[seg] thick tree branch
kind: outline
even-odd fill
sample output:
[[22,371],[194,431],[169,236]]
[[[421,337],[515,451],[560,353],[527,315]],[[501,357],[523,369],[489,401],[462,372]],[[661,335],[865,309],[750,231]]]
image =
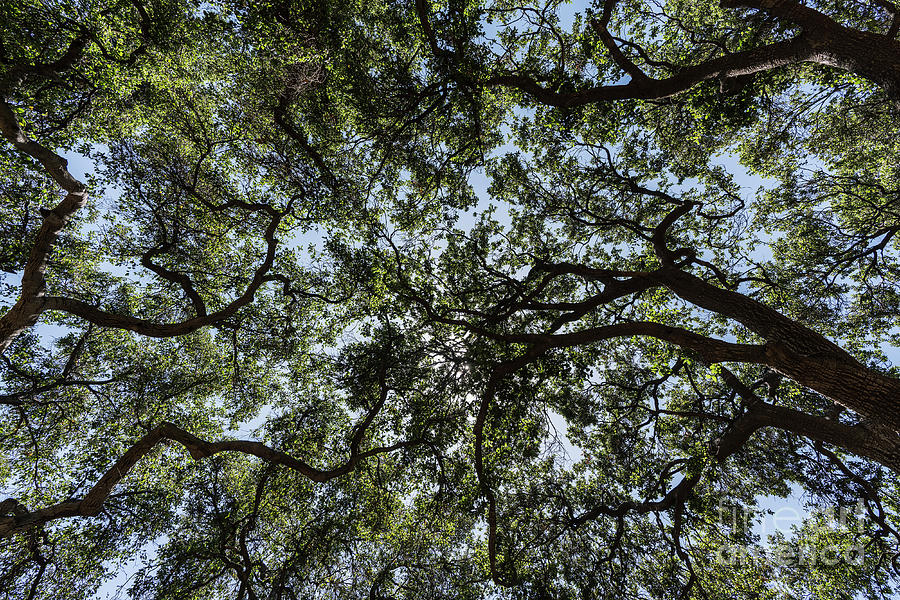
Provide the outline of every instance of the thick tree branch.
[[900,44],[894,39],[900,26],[895,17],[887,35],[858,30],[843,26],[824,14],[798,2],[787,0],[723,0],[723,6],[749,8],[762,11],[800,27],[803,31],[794,38],[722,56],[691,66],[687,66],[667,77],[657,79],[646,76],[640,68],[624,56],[606,27],[612,3],[607,2],[603,20],[593,22],[614,63],[632,77],[627,84],[603,85],[572,92],[560,92],[542,85],[528,75],[517,73],[500,73],[484,80],[483,85],[512,87],[526,93],[542,104],[563,108],[581,106],[592,103],[630,99],[659,100],[677,95],[704,81],[717,78],[724,80],[743,77],[793,64],[808,62],[829,66],[860,75],[881,86],[892,99],[900,103]]
[[42,224],[37,233],[24,268],[20,295],[16,302],[0,319],[0,352],[4,351],[18,334],[35,323],[41,311],[46,287],[45,273],[49,254],[58,235],[78,210],[84,206],[87,194],[85,185],[68,172],[66,160],[57,154],[27,137],[21,128],[7,100],[0,98],[0,132],[16,149],[41,163],[48,174],[67,194],[58,205],[44,214]]
[[894,431],[879,431],[863,424],[850,426],[829,418],[812,415],[790,408],[778,406],[764,402],[745,385],[728,369],[720,366],[723,378],[744,399],[748,410],[736,420],[725,434],[711,444],[711,453],[721,460],[737,451],[758,430],[765,427],[773,427],[794,433],[815,441],[828,443],[858,456],[868,458],[884,465],[900,474],[900,437]]
[[555,334],[506,334],[483,332],[488,336],[501,341],[538,344],[550,348],[563,348],[583,345],[614,338],[644,336],[658,339],[698,353],[707,363],[735,362],[765,364],[766,346],[758,345],[730,343],[694,333],[685,329],[653,322],[625,322],[610,325],[585,329],[569,333]]
[[666,241],[668,231],[677,220],[688,213],[697,204],[690,202],[686,202],[678,206],[668,213],[654,229],[651,239],[656,256],[664,266],[672,267],[677,259],[682,257],[683,252],[669,250]]
[[647,275],[671,290],[679,297],[696,306],[737,321],[767,341],[761,362],[807,387],[870,419],[876,420],[900,432],[900,381],[881,374],[863,365],[847,352],[820,334],[785,316],[768,306],[737,292],[716,287],[691,274],[672,268],[664,268]]
[[561,108],[576,107],[598,102],[633,99],[657,100],[672,97],[689,89],[700,82],[712,79],[725,79],[743,76],[801,62],[816,60],[817,51],[801,36],[796,38],[755,49],[736,53],[710,60],[695,66],[687,67],[667,78],[657,79],[648,77],[633,79],[626,84],[605,85],[569,93],[560,93],[541,85],[531,77],[519,74],[500,74],[489,78],[483,83],[488,86],[502,86],[516,88],[528,94],[540,103]]

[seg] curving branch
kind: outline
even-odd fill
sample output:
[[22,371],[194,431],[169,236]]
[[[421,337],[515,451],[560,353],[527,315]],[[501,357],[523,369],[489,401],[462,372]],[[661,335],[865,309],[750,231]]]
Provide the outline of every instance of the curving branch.
[[207,315],[207,309],[202,297],[195,288],[190,278],[183,273],[168,269],[154,261],[154,258],[169,251],[175,244],[175,239],[174,238],[159,246],[152,248],[143,254],[140,261],[141,265],[154,273],[160,278],[179,285],[193,306],[197,317],[203,317]]
[[[664,240],[668,227],[694,205],[685,202],[667,215],[654,232],[654,247],[665,266],[653,271],[619,271],[569,263],[550,264],[538,263],[532,272],[544,272],[553,277],[568,274],[605,283],[605,290],[579,302],[541,303],[528,295],[520,302],[508,302],[504,312],[508,316],[517,310],[568,310],[555,319],[543,333],[508,333],[494,329],[488,312],[467,309],[453,311],[469,317],[451,316],[436,310],[429,299],[416,292],[404,273],[399,250],[394,246],[398,278],[405,291],[404,296],[420,305],[430,320],[465,329],[493,340],[509,343],[539,344],[548,347],[566,348],[619,337],[643,336],[652,337],[698,353],[707,363],[738,362],[765,365],[867,418],[900,433],[900,380],[882,374],[861,363],[845,350],[819,333],[742,293],[714,285],[682,269],[682,264],[673,264],[674,259],[687,254],[690,260],[690,249],[668,250]],[[625,322],[564,333],[555,333],[567,324],[575,322],[604,304],[657,287],[666,287],[676,296],[696,307],[735,321],[764,340],[764,344],[737,344],[654,322]]]
[[839,24],[825,14],[796,0],[721,0],[721,5],[726,8],[748,8],[754,10],[763,11],[774,17],[788,21],[809,30],[820,31]]
[[61,203],[52,210],[46,212],[24,270],[19,298],[12,308],[0,318],[0,352],[4,351],[18,334],[34,324],[42,313],[48,310],[62,311],[85,319],[95,325],[125,329],[152,337],[168,337],[186,334],[234,315],[238,310],[251,302],[257,290],[268,280],[267,275],[273,265],[278,242],[274,235],[284,214],[275,211],[265,232],[266,254],[245,291],[223,308],[208,315],[202,300],[184,275],[169,271],[153,263],[153,249],[142,257],[142,264],[164,279],[181,284],[198,315],[179,323],[156,323],[143,319],[110,313],[77,299],[46,295],[45,271],[52,246],[64,226],[85,203],[87,194],[86,187],[66,170],[67,160],[24,135],[9,105],[5,100],[0,103],[0,131],[20,151],[39,161],[51,177],[68,193]]
[[322,155],[310,142],[309,136],[292,123],[288,114],[288,109],[290,105],[290,99],[288,93],[283,93],[279,98],[278,103],[274,109],[273,114],[274,121],[286,134],[289,138],[296,142],[313,163],[331,188],[338,187],[339,180]]
[[[697,307],[737,321],[766,341],[765,345],[737,344],[711,338],[680,328],[649,322],[627,322],[560,334],[505,334],[471,326],[461,319],[453,322],[466,325],[473,331],[500,341],[515,343],[539,343],[554,347],[570,347],[618,337],[643,336],[653,337],[696,352],[708,363],[741,362],[765,365],[809,388],[862,415],[900,432],[900,380],[886,376],[864,365],[843,349],[820,334],[785,316],[776,310],[743,294],[718,287],[675,267],[664,267],[656,271],[643,273],[630,273],[632,278],[649,282],[643,289],[663,285],[677,296]],[[561,270],[576,272],[583,276],[608,276],[608,271],[586,267],[560,266]]]
[[685,477],[660,500],[647,500],[639,502],[631,501],[625,501],[614,507],[603,505],[597,505],[593,508],[570,520],[569,526],[578,526],[601,516],[607,516],[622,519],[629,514],[646,514],[652,512],[661,512],[684,504],[695,486],[699,483],[702,473],[701,471]]
[[609,33],[608,27],[613,11],[619,0],[607,0],[604,4],[604,8],[600,19],[591,19],[591,25],[598,34],[602,42],[606,47],[610,54],[610,56],[619,67],[628,74],[632,81],[642,83],[648,82],[650,78],[634,63],[624,55],[610,32]]
[[[238,452],[254,456],[272,464],[284,466],[297,472],[314,482],[321,483],[349,473],[364,459],[419,444],[422,440],[412,440],[360,451],[359,446],[374,415],[376,408],[358,428],[351,443],[350,457],[342,464],[329,470],[320,470],[299,459],[255,441],[229,440],[210,442],[196,436],[170,423],[163,423],[145,434],[119,459],[81,499],[65,501],[52,506],[29,512],[13,498],[0,502],[0,538],[9,537],[22,531],[64,518],[97,516],[116,485],[127,475],[132,468],[158,444],[165,440],[177,442],[186,448],[195,461],[224,452]],[[380,408],[383,401],[375,406]]]
[[675,261],[680,258],[693,255],[693,251],[689,249],[682,249],[675,251],[670,250],[666,243],[666,238],[669,230],[677,220],[691,211],[698,204],[691,202],[684,202],[667,214],[654,229],[651,239],[654,251],[657,257],[664,266],[671,267],[675,265]]
[[631,79],[628,83],[598,86],[573,92],[558,92],[542,85],[530,76],[519,74],[498,74],[486,79],[483,84],[490,87],[500,86],[514,88],[526,93],[542,104],[562,108],[572,108],[594,103],[630,99],[659,100],[669,98],[686,91],[701,82],[713,79],[727,79],[745,76],[801,62],[815,61],[819,53],[801,36],[793,39],[721,57],[693,66],[684,68],[674,75],[659,79],[646,76]]
[[[748,296],[718,287],[675,267],[666,267],[650,272],[624,272],[568,263],[538,265],[533,269],[555,276],[570,274],[607,283],[604,290],[580,302],[542,305],[529,299],[516,308],[523,309],[572,310],[556,319],[545,333],[506,333],[460,318],[447,317],[437,312],[427,300],[414,292],[401,273],[409,297],[423,307],[430,320],[460,327],[497,342],[529,344],[532,352],[542,353],[548,349],[574,347],[616,338],[640,336],[654,338],[696,353],[708,364],[732,362],[765,365],[873,421],[884,424],[883,430],[869,427],[852,427],[782,407],[747,401],[752,410],[739,420],[728,439],[719,441],[715,454],[721,458],[736,450],[759,428],[772,426],[837,445],[861,456],[866,456],[896,470],[900,465],[900,408],[895,400],[900,394],[900,381],[871,370],[825,337]],[[612,300],[660,286],[667,287],[680,298],[696,306],[737,321],[765,340],[766,344],[741,344],[716,339],[681,328],[648,321],[631,321],[561,333],[557,330]],[[740,392],[738,380],[732,375],[727,382]],[[756,396],[747,389],[746,398]]]
[[39,162],[50,176],[67,194],[57,206],[44,213],[42,225],[39,229],[24,268],[20,295],[16,302],[0,319],[0,354],[4,351],[17,335],[35,323],[44,308],[46,281],[45,275],[48,258],[53,244],[62,230],[78,210],[85,205],[87,196],[86,186],[68,172],[66,160],[51,150],[27,137],[21,128],[6,98],[0,98],[0,132],[17,150]]
[[259,288],[270,279],[268,275],[274,262],[278,242],[274,235],[282,218],[282,213],[278,213],[271,220],[264,235],[267,245],[266,253],[262,262],[257,268],[252,279],[243,293],[221,309],[208,314],[204,310],[194,317],[181,322],[171,323],[158,323],[148,320],[125,315],[119,315],[102,310],[92,305],[73,298],[53,296],[42,299],[41,311],[54,310],[65,312],[82,318],[95,325],[128,330],[145,336],[160,338],[184,335],[233,316],[237,311],[251,302]]
[[642,336],[655,338],[698,353],[708,364],[727,362],[765,363],[766,346],[761,345],[732,343],[701,335],[682,328],[645,321],[632,321],[580,330],[569,333],[553,334],[506,334],[486,332],[487,336],[502,341],[514,343],[531,343],[554,348],[563,348],[583,345],[616,338]]
[[[49,310],[62,311],[82,318],[94,325],[124,329],[152,337],[169,337],[183,335],[230,317],[252,301],[258,289],[269,280],[269,272],[273,265],[278,243],[275,234],[281,221],[290,208],[280,212],[269,206],[232,201],[228,204],[247,210],[256,210],[268,213],[272,217],[265,232],[266,253],[244,292],[221,309],[208,314],[205,304],[187,276],[164,268],[153,261],[155,255],[164,252],[167,247],[153,249],[142,256],[141,264],[163,279],[181,285],[197,315],[178,323],[159,323],[130,316],[114,314],[74,298],[47,295],[45,273],[52,248],[61,231],[87,200],[87,187],[68,172],[66,159],[26,136],[6,99],[0,102],[0,132],[17,150],[39,162],[47,173],[68,195],[52,210],[42,211],[43,222],[38,231],[24,269],[20,295],[16,302],[0,319],[0,354],[4,351],[21,332],[35,324],[42,313]],[[210,210],[222,210],[222,206],[211,206]]]
[[37,75],[52,81],[59,79],[59,74],[72,68],[83,55],[86,48],[94,37],[88,30],[78,24],[79,32],[74,36],[66,49],[59,58],[53,61],[37,63],[31,65],[19,64],[11,67],[0,80],[0,94],[17,87],[28,75]]
[[895,39],[900,23],[895,16],[887,35],[854,29],[841,25],[823,13],[792,0],[723,0],[722,6],[762,11],[802,29],[796,37],[747,50],[728,54],[693,65],[683,67],[666,77],[658,78],[650,77],[623,54],[607,27],[615,2],[606,2],[602,18],[591,22],[614,63],[631,78],[627,83],[595,86],[572,92],[561,92],[541,84],[533,77],[520,73],[498,73],[481,81],[488,87],[506,87],[520,90],[542,104],[562,108],[572,108],[593,103],[632,99],[661,100],[680,94],[702,82],[713,79],[726,80],[740,78],[798,63],[811,63],[835,68],[860,75],[879,85],[896,102],[900,102],[900,43]]

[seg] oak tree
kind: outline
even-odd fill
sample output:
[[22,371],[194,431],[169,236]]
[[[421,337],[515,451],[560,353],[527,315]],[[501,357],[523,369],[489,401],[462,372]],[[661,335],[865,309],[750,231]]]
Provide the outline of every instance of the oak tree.
[[[49,2],[3,3],[0,24],[0,107],[4,306],[0,322],[0,482],[0,598],[79,598],[114,591],[135,598],[821,598],[892,597],[900,575],[900,374],[894,365],[900,297],[900,145],[900,13],[892,2],[605,0],[590,4],[491,2],[193,2],[186,0]],[[844,510],[839,521],[813,512],[790,533],[762,534],[741,516],[779,503]]]

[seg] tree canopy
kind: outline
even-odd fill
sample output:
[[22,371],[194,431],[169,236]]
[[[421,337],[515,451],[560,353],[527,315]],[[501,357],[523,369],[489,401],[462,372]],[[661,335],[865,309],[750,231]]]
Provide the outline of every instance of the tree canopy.
[[[592,4],[495,0],[260,0],[0,0],[0,287],[0,598],[83,598],[112,591],[139,599],[450,598],[891,598],[900,584],[900,322],[900,11],[890,0],[598,0]],[[778,502],[839,511],[840,519],[813,511],[792,530],[769,537],[743,519]]]

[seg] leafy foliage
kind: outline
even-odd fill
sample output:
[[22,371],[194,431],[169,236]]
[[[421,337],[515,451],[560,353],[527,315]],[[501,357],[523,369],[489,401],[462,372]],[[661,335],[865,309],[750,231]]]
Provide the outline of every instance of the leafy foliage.
[[[0,325],[0,598],[83,598],[112,591],[134,598],[891,598],[898,585],[900,546],[900,382],[894,360],[900,310],[899,23],[893,2],[607,1],[586,5],[471,1],[273,2],[151,0],[14,3],[0,4],[0,219],[3,314]],[[799,526],[768,538],[735,517],[784,505],[812,510]],[[860,508],[843,522],[815,510]]]

